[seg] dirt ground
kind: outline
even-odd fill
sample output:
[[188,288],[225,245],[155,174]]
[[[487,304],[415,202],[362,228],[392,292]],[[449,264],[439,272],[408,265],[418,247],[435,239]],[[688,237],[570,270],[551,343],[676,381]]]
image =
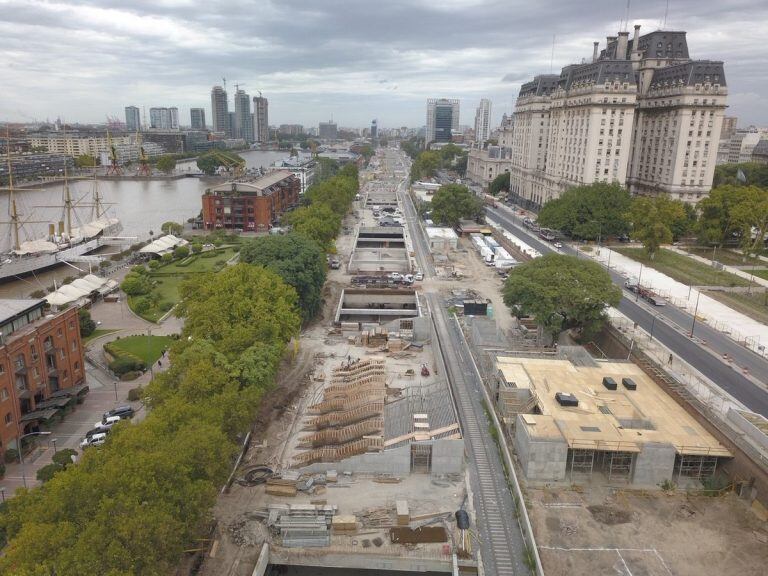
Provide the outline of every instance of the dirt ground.
[[731,494],[716,498],[677,493],[629,491],[593,486],[583,491],[536,489],[528,489],[529,509],[545,573],[549,576],[580,574],[616,574],[624,576],[682,576],[725,575],[756,576],[765,574],[768,563],[768,526],[749,511],[745,503]]

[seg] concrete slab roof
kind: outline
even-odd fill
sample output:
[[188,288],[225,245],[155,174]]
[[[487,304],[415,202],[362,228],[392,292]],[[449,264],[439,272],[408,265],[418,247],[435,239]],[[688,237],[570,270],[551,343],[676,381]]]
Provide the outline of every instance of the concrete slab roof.
[[[725,456],[732,456],[713,436],[636,365],[629,362],[598,362],[596,366],[576,366],[568,360],[508,357],[498,357],[497,366],[508,383],[520,382],[520,388],[530,387],[537,400],[541,415],[528,415],[524,421],[530,435],[537,438],[563,438],[571,448],[635,452],[641,450],[644,443],[666,443],[674,445],[679,454]],[[575,395],[579,402],[577,407],[560,406],[554,395],[559,392]],[[617,390],[609,390],[603,384],[603,377],[611,377],[617,384]],[[622,378],[631,378],[637,386],[637,390],[628,390],[622,384]]]

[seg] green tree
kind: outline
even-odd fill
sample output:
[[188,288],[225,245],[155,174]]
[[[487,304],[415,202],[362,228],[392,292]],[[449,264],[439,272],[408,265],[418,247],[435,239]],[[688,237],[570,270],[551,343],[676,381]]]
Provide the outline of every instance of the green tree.
[[597,263],[559,254],[550,254],[521,265],[511,271],[504,287],[503,296],[505,304],[521,315],[533,315],[539,325],[556,340],[559,334],[566,329],[575,328],[587,335],[595,334],[602,326],[605,319],[605,306],[617,306],[621,298],[621,290],[613,284],[609,274]]
[[[756,186],[764,188],[768,188],[768,165],[756,163],[742,163],[738,164],[725,164],[716,166],[714,176],[713,185],[716,189],[721,186]],[[739,171],[743,175],[743,179],[739,177]]]
[[283,222],[291,226],[294,232],[312,240],[318,244],[324,252],[334,252],[334,240],[341,228],[341,218],[329,207],[325,205],[319,205],[299,208],[283,216]]
[[510,186],[510,172],[503,172],[495,177],[493,181],[489,185],[489,194],[496,196],[503,191],[508,193]]
[[159,157],[156,165],[157,169],[167,174],[171,173],[176,167],[176,158],[172,155],[165,154]]
[[95,157],[91,155],[87,154],[76,156],[74,162],[76,168],[81,168],[94,167],[97,165],[97,161]]
[[95,331],[96,327],[96,323],[92,320],[90,312],[84,308],[80,308],[78,312],[79,318],[79,328],[81,337],[86,337],[91,335]]
[[483,215],[483,204],[481,199],[475,195],[465,186],[457,184],[448,184],[440,187],[434,195],[431,202],[433,220],[442,224],[456,227],[461,219],[476,219]]
[[190,253],[190,248],[186,245],[178,246],[174,249],[173,254],[174,258],[178,259],[182,259],[188,257]]
[[132,272],[127,274],[121,284],[121,288],[128,296],[134,296],[146,294],[150,292],[152,288],[151,283],[147,276],[138,274]]
[[198,168],[207,175],[214,175],[219,167],[226,166],[227,164],[244,163],[244,159],[234,152],[217,149],[206,153],[198,157],[197,164]]
[[326,276],[325,257],[323,252],[316,243],[296,233],[292,233],[284,236],[270,236],[257,238],[245,244],[241,249],[240,258],[242,262],[262,266],[276,272],[285,282],[296,290],[299,298],[299,305],[304,323],[313,318],[320,309],[322,301],[321,295]]
[[631,208],[627,218],[631,221],[633,238],[641,241],[649,257],[653,258],[661,245],[671,243],[674,238],[673,229],[684,228],[688,218],[688,214],[682,202],[660,196],[651,198],[647,197],[638,197],[632,200]]
[[596,239],[600,236],[605,237],[626,234],[629,228],[626,216],[630,208],[631,199],[628,191],[618,184],[594,183],[594,184],[570,188],[558,198],[546,202],[539,213],[538,222],[541,226],[551,228],[578,239]]
[[424,144],[424,140],[416,137],[411,138],[406,140],[402,140],[400,144],[401,149],[406,152],[411,159],[415,161],[423,148]]
[[429,150],[421,152],[411,165],[410,177],[412,182],[423,179],[432,178],[437,170],[441,167],[443,159],[439,152]]
[[171,221],[165,221],[161,226],[161,230],[163,234],[180,235],[183,231],[183,225],[179,223]]
[[55,474],[64,468],[60,465],[55,463],[51,463],[44,466],[37,470],[36,475],[37,480],[43,483],[47,482],[52,479]]
[[768,187],[746,186],[741,190],[740,201],[733,207],[731,212],[734,224],[740,228],[742,241],[741,246],[746,253],[756,254],[762,252],[765,244],[766,233],[768,232]]
[[198,254],[202,251],[203,247],[201,243],[197,242],[193,242],[191,246],[192,251],[194,254]]

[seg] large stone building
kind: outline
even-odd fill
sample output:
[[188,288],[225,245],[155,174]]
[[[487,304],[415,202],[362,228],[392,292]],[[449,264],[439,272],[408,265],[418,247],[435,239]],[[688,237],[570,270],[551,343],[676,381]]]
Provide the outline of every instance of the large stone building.
[[511,162],[508,148],[501,146],[488,146],[486,149],[472,148],[468,154],[466,176],[468,179],[486,190],[488,186],[499,174],[510,171],[511,167]]
[[717,156],[717,164],[736,163],[743,163],[750,162],[753,151],[761,140],[768,138],[768,129],[751,126],[745,129],[738,129],[733,131],[728,139],[721,139],[719,145]]
[[124,135],[91,134],[83,135],[74,133],[66,134],[58,132],[34,134],[29,137],[30,146],[37,148],[45,148],[49,153],[66,154],[73,156],[88,155],[97,156],[103,152],[108,152],[110,148],[110,142],[117,146],[128,146],[133,144],[135,136],[130,134]]
[[657,31],[641,36],[636,25],[633,40],[626,30],[608,38],[606,48],[599,53],[595,42],[592,62],[566,66],[559,75],[541,75],[522,85],[515,108],[511,178],[511,191],[522,203],[535,208],[560,195],[570,187],[598,182],[617,182],[628,187],[633,194],[650,195],[664,194],[672,198],[694,203],[707,195],[711,187],[727,94],[723,63],[716,61],[690,60],[685,32]]
[[263,232],[268,230],[288,208],[298,205],[301,185],[300,180],[288,170],[277,170],[253,181],[227,182],[208,189],[202,197],[203,224],[205,229],[228,229]]
[[83,348],[79,331],[78,309],[73,307],[55,315],[46,314],[44,300],[0,300],[0,454],[11,448],[18,448],[18,438],[29,432],[38,430],[56,419],[59,414],[77,401],[77,396],[86,392]]

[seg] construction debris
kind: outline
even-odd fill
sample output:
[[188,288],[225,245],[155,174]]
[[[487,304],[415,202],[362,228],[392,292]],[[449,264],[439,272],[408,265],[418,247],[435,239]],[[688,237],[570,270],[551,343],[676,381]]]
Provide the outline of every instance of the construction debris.
[[357,518],[353,515],[335,515],[332,520],[332,528],[334,533],[341,533],[352,534],[357,531]]
[[408,526],[410,522],[410,514],[408,504],[406,500],[396,500],[396,506],[397,524],[400,526]]
[[447,534],[445,528],[438,526],[426,526],[421,528],[412,529],[408,527],[394,527],[390,528],[390,538],[392,543],[401,544],[436,543],[447,542]]

